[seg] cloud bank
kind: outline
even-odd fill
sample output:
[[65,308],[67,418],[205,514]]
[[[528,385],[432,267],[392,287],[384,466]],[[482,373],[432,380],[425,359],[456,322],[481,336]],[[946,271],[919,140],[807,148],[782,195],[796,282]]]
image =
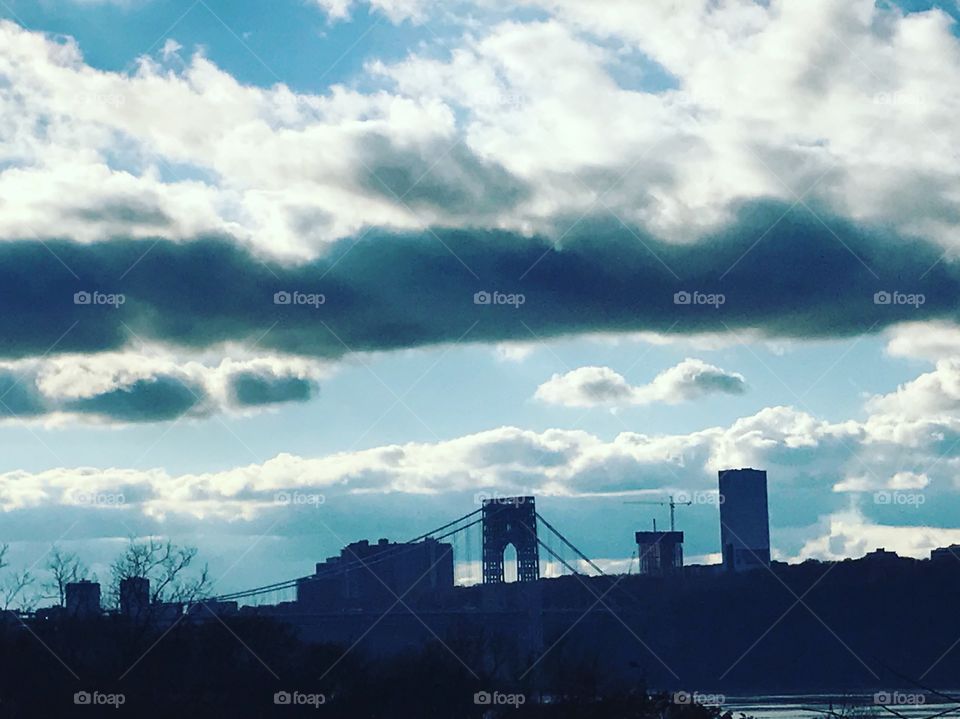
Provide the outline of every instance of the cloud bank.
[[[792,211],[769,229],[787,207],[766,203],[742,208],[737,224],[697,245],[671,245],[648,237],[642,242],[618,225],[597,223],[570,234],[561,245],[509,233],[438,229],[420,234],[369,233],[357,241],[336,244],[325,258],[295,265],[269,262],[223,237],[186,242],[120,240],[84,245],[60,240],[0,242],[0,357],[21,357],[52,352],[99,352],[123,348],[134,338],[195,349],[255,340],[271,351],[336,358],[355,351],[386,350],[459,341],[499,342],[588,332],[737,333],[752,330],[771,337],[839,337],[874,331],[906,320],[957,319],[960,306],[960,268],[941,262],[934,246],[869,231],[831,217],[831,232],[806,211]],[[476,303],[477,292],[524,295],[522,306]],[[102,298],[122,294],[123,304],[76,303],[78,291]],[[921,294],[923,303],[906,302]]]
[[[474,341],[530,340],[520,323],[469,305],[473,292],[496,290],[526,295],[522,321],[541,337],[590,332],[730,333],[749,329],[775,337],[844,336],[868,332],[905,320],[957,319],[956,205],[960,184],[954,171],[960,49],[949,15],[938,10],[908,14],[867,1],[693,2],[680,10],[671,2],[609,2],[595,12],[568,0],[530,0],[536,21],[507,15],[476,32],[460,26],[453,50],[440,56],[420,47],[398,63],[369,60],[361,90],[339,84],[314,94],[245,85],[199,52],[184,57],[174,41],[124,74],[92,68],[76,43],[0,22],[0,107],[11,126],[0,142],[0,249],[3,315],[0,356],[41,355],[80,315],[55,288],[124,293],[130,301],[113,315],[78,324],[55,351],[100,352],[124,346],[122,321],[150,340],[194,347],[254,337],[277,321],[270,348],[332,358],[349,350],[393,349],[458,340],[468,328]],[[328,296],[322,315],[283,315],[268,303],[274,291],[299,289]],[[423,22],[441,9],[432,2],[377,0],[370,5],[393,20]],[[344,18],[357,3],[323,0],[331,17]],[[677,292],[690,294],[691,306],[673,304]],[[720,297],[725,304],[697,304],[697,297]]]
[[743,375],[729,372],[699,360],[688,358],[677,365],[661,372],[647,385],[633,386],[621,375],[608,367],[581,367],[561,375],[557,374],[537,388],[535,398],[546,403],[570,407],[641,405],[659,402],[674,404],[714,393],[741,394],[746,390]]
[[[7,511],[40,503],[63,503],[72,489],[120,492],[136,499],[136,506],[148,515],[179,514],[248,517],[271,507],[276,492],[319,492],[330,498],[387,494],[430,496],[486,490],[533,493],[563,497],[588,497],[646,490],[700,492],[714,490],[717,471],[730,467],[757,466],[768,469],[772,495],[789,504],[789,515],[776,518],[799,527],[812,522],[832,505],[839,511],[851,496],[873,502],[873,492],[920,492],[932,498],[956,491],[955,474],[960,461],[960,423],[950,412],[937,408],[907,416],[875,399],[867,403],[871,413],[862,421],[827,422],[792,407],[768,407],[723,427],[709,427],[686,434],[658,435],[623,432],[608,441],[582,430],[554,429],[538,432],[507,426],[436,442],[389,445],[310,458],[283,454],[263,463],[203,474],[171,476],[162,470],[58,469],[38,473],[12,472],[0,475],[0,503]],[[903,507],[874,506],[874,513]]]
[[95,357],[70,355],[50,359],[0,363],[0,420],[36,420],[51,424],[80,421],[111,424],[158,422],[187,417],[200,418],[223,412],[249,412],[288,402],[304,402],[317,395],[320,378],[326,375],[326,369],[314,361],[285,357],[263,357],[246,360],[225,360],[214,367],[197,361],[179,362],[169,357],[131,353],[105,353]]

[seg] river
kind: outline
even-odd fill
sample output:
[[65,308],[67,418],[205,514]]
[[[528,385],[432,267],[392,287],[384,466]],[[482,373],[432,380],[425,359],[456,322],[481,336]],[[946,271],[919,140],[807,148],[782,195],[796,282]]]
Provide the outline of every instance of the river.
[[[941,696],[924,692],[892,691],[879,696],[858,694],[848,695],[801,695],[726,697],[723,707],[738,716],[740,712],[758,719],[814,719],[818,717],[843,717],[852,719],[862,717],[898,716],[914,719],[932,717],[960,717],[960,701],[951,703]],[[960,699],[960,691],[943,691],[942,694]]]

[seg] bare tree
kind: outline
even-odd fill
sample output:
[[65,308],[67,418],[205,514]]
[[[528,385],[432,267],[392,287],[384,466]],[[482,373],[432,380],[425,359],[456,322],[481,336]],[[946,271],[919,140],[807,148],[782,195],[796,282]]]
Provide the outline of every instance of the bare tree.
[[207,565],[192,575],[188,572],[198,552],[197,547],[179,546],[168,540],[164,541],[156,538],[139,539],[131,536],[128,546],[111,567],[111,581],[110,596],[116,604],[119,600],[119,587],[122,580],[133,577],[143,577],[150,580],[151,587],[150,602],[191,602],[203,596],[211,585]]
[[[4,579],[0,584],[0,606],[5,612],[17,603],[21,609],[30,610],[35,607],[38,600],[36,593],[28,594],[27,590],[37,581],[28,569],[21,572],[15,572]],[[0,549],[0,570],[4,569],[10,565],[7,556],[9,549],[9,544],[1,544]]]
[[0,602],[4,611],[9,610],[16,602],[22,610],[29,611],[35,608],[39,598],[36,592],[28,593],[29,589],[35,584],[36,578],[27,570],[20,572],[14,572],[4,580],[0,586]]
[[90,570],[80,559],[76,553],[64,552],[59,546],[54,545],[51,550],[46,564],[46,568],[50,576],[49,580],[43,585],[44,598],[57,600],[60,606],[65,606],[66,584],[91,579]]

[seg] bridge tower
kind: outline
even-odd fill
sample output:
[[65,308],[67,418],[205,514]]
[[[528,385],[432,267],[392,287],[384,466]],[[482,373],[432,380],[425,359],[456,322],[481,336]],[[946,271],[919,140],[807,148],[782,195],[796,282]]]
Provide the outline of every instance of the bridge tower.
[[535,498],[531,496],[521,497],[497,498],[484,500],[482,506],[482,538],[483,584],[504,583],[504,553],[507,546],[512,544],[516,551],[517,561],[517,582],[536,581],[539,577],[539,554]]

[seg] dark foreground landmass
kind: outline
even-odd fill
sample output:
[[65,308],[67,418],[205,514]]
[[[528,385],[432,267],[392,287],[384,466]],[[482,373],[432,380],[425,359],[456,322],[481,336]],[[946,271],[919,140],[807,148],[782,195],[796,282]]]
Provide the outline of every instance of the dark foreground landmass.
[[649,694],[641,687],[600,696],[601,678],[582,665],[554,662],[534,680],[506,683],[491,674],[472,671],[452,657],[449,648],[436,643],[419,650],[376,661],[342,647],[304,644],[290,626],[272,619],[240,617],[208,622],[183,621],[165,629],[136,626],[117,616],[92,619],[67,619],[24,626],[7,622],[0,632],[0,715],[4,717],[205,717],[319,717],[335,719],[460,719],[592,717],[710,719],[721,716],[720,710],[696,705],[691,698],[664,693]]
[[402,718],[532,717],[709,718],[721,713],[698,704],[723,703],[723,695],[759,695],[834,692],[949,699],[934,688],[955,687],[960,673],[960,561],[906,560],[881,552],[858,561],[780,565],[743,575],[692,567],[672,577],[584,576],[427,592],[408,603],[375,594],[334,607],[302,601],[243,609],[225,602],[199,601],[188,608],[156,605],[136,619],[115,611],[79,617],[62,610],[3,616],[0,628],[0,717],[123,716],[271,717]]

